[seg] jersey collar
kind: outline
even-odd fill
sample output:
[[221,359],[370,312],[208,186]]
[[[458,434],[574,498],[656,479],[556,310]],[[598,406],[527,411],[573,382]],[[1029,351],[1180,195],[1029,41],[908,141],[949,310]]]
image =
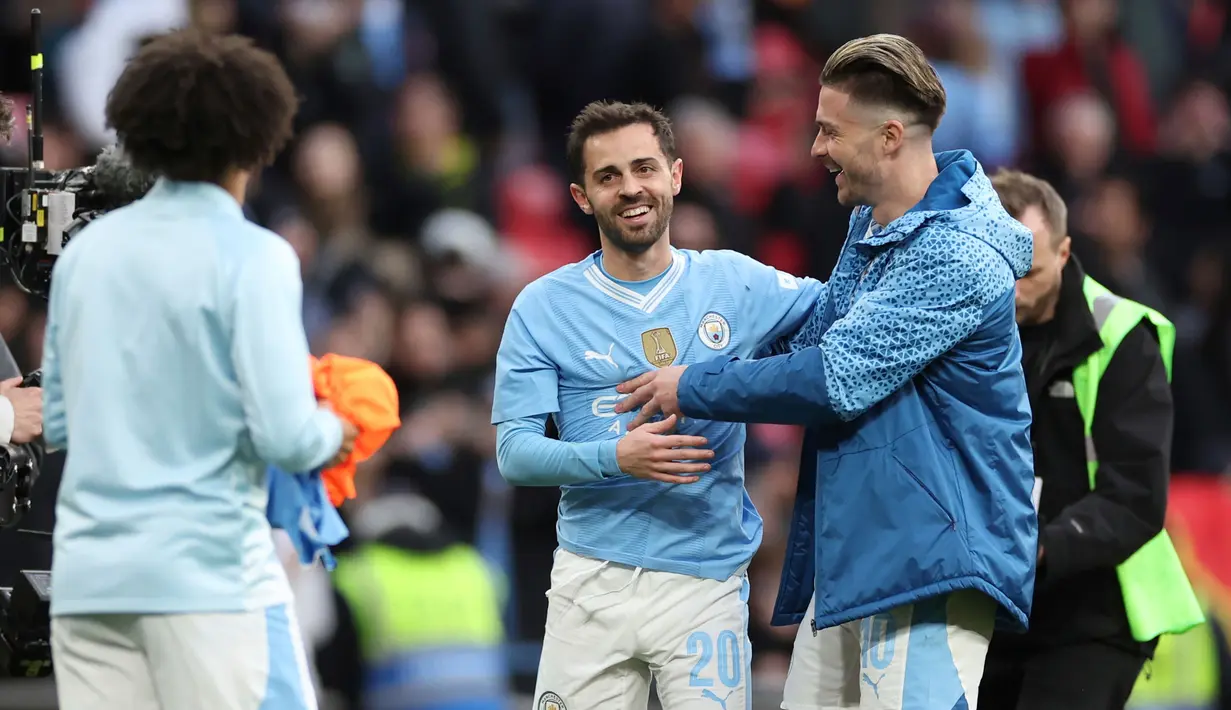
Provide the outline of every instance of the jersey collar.
[[653,289],[643,295],[614,280],[604,272],[598,262],[600,255],[595,255],[593,263],[586,269],[585,276],[592,286],[610,298],[647,313],[652,313],[671,291],[683,274],[685,263],[685,256],[677,250],[672,249],[672,263]]

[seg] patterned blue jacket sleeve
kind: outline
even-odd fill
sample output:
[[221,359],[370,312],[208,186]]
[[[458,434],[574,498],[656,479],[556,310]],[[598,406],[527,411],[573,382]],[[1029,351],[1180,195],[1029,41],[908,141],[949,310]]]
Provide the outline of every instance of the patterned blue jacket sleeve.
[[688,368],[680,382],[679,402],[685,416],[727,421],[815,424],[836,418],[852,420],[894,392],[932,362],[973,333],[982,322],[985,308],[1013,286],[1002,258],[991,247],[974,238],[947,230],[930,238],[917,238],[910,247],[897,254],[875,289],[861,296],[846,314],[825,331],[818,346],[757,361],[713,361]]
[[935,360],[972,334],[983,321],[985,309],[1014,284],[1003,258],[987,244],[970,236],[946,230],[946,234],[919,241],[897,257],[875,289],[858,300],[844,317],[836,321],[821,339],[820,349],[824,358],[827,388],[833,407],[843,419],[853,419],[897,390]]
[[826,298],[820,298],[817,303],[816,307],[798,329],[773,343],[768,354],[773,355],[786,354],[796,352],[819,345],[823,332],[823,323],[827,302]]

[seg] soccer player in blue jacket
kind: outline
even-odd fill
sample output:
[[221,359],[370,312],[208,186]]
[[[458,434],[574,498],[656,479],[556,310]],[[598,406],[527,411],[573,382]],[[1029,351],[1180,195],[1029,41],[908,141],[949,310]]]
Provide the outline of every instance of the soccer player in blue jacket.
[[[732,251],[681,251],[670,246],[668,227],[683,173],[669,122],[661,113],[644,104],[594,103],[576,117],[568,143],[574,201],[598,223],[602,251],[532,282],[515,300],[498,354],[492,421],[498,426],[498,465],[505,478],[517,485],[562,486],[545,637],[535,696],[539,710],[646,708],[652,676],[666,710],[743,708],[749,705],[748,585],[745,571],[762,538],[762,522],[744,488],[745,425],[669,418],[626,433],[631,414],[617,414],[617,385],[647,368],[699,362],[721,353],[747,358],[767,344],[797,331],[814,310],[823,287],[815,280],[794,278]],[[560,433],[557,441],[544,435],[549,416]]]
[[1033,476],[1029,411],[1015,317],[1015,283],[1032,265],[1032,235],[1006,213],[978,163],[967,151],[932,153],[931,138],[945,107],[945,91],[919,48],[899,36],[878,35],[852,41],[832,54],[824,68],[816,118],[819,132],[811,153],[836,174],[839,201],[853,208],[848,237],[817,312],[784,354],[753,361],[724,356],[697,365],[652,371],[622,386],[621,412],[641,408],[630,429],[656,414],[728,421],[793,423],[807,426],[796,504],[774,623],[800,623],[783,708],[973,709],[993,627],[1021,630],[1028,623],[1037,553],[1037,521],[1031,501]]

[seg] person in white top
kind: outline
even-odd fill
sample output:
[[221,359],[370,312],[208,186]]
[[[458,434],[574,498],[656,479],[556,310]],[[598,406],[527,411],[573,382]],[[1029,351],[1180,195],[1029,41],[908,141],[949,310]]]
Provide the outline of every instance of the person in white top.
[[19,388],[22,378],[18,376],[0,382],[0,444],[24,444],[29,443],[42,434],[42,389],[35,387]]

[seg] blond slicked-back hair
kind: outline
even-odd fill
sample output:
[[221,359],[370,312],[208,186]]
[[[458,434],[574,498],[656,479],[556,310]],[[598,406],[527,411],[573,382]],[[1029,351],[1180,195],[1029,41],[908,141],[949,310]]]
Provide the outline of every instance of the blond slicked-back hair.
[[946,108],[946,94],[940,79],[920,48],[908,39],[894,34],[877,34],[849,41],[830,55],[822,71],[821,84],[846,93],[860,103],[896,108],[909,114],[910,119],[935,131]]

